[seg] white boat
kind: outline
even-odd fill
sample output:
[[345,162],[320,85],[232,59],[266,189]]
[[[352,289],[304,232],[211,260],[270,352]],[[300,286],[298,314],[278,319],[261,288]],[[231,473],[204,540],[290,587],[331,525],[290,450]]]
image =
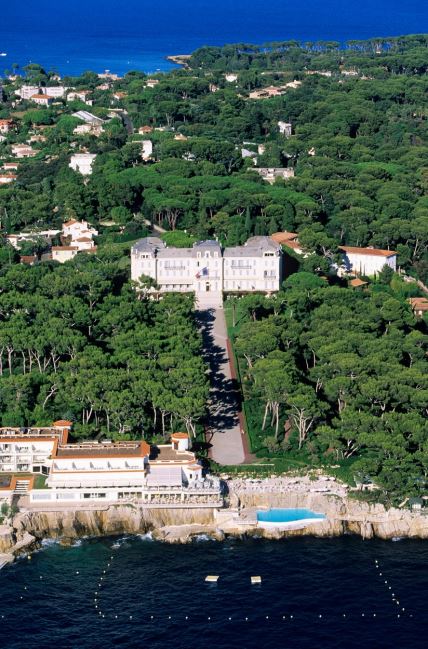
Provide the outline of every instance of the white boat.
[[7,53],[3,52],[2,53],[1,51],[0,56],[5,57],[7,56]]

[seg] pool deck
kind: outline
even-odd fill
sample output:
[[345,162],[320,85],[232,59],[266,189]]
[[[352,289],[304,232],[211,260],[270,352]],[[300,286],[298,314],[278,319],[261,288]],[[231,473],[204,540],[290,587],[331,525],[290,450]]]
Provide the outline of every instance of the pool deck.
[[315,518],[301,519],[293,521],[283,522],[279,522],[257,521],[257,526],[264,529],[276,529],[281,530],[298,529],[302,529],[310,525],[322,523],[328,519],[325,517],[323,518]]

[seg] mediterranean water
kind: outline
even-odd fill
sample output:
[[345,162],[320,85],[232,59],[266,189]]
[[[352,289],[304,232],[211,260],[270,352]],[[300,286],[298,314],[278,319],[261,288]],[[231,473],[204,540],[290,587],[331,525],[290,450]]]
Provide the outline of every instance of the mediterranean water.
[[86,70],[101,71],[108,69],[118,74],[137,69],[149,72],[169,69],[173,66],[165,60],[166,55],[189,53],[202,45],[220,45],[233,42],[260,43],[291,39],[302,41],[362,39],[379,36],[387,36],[428,32],[428,4],[422,0],[197,0],[79,0],[68,1],[48,0],[10,0],[1,3],[0,20],[0,52],[8,55],[0,58],[0,73],[17,63],[22,66],[30,62],[37,62],[49,69],[55,69],[63,74],[79,74]]
[[[30,559],[24,558],[0,571],[0,646],[4,649],[31,649],[46,646],[67,649],[111,649],[115,648],[186,649],[197,647],[214,647],[218,649],[279,649],[382,648],[425,649],[427,645],[428,543],[412,540],[400,540],[396,542],[366,541],[353,537],[330,539],[299,538],[270,541],[260,539],[214,542],[202,537],[190,544],[174,546],[153,542],[147,536],[85,540],[70,549],[51,543]],[[208,574],[220,576],[216,584],[204,582]],[[250,576],[261,575],[261,585],[251,585]]]

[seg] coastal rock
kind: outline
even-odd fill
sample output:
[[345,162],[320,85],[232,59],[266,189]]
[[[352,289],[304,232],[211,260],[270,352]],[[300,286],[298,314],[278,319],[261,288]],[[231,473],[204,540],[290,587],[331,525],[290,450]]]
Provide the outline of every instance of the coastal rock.
[[[300,536],[334,537],[346,534],[356,534],[365,539],[380,538],[385,540],[402,537],[428,539],[428,516],[402,509],[386,509],[382,504],[371,504],[348,496],[346,487],[335,481],[329,482],[322,476],[317,483],[307,477],[299,478],[273,477],[263,480],[228,479],[229,506],[217,510],[210,508],[164,508],[154,509],[132,504],[106,506],[100,509],[93,508],[73,510],[64,507],[56,511],[27,510],[15,516],[12,527],[3,526],[0,530],[0,552],[15,553],[26,551],[45,538],[61,539],[68,544],[81,537],[96,537],[113,535],[153,533],[153,538],[171,543],[186,543],[198,538],[210,538],[221,540],[227,536],[255,536],[273,539]],[[257,527],[257,509],[276,508],[305,508],[325,514],[326,519],[312,524],[296,525],[291,529],[272,528],[264,529]]]
[[140,534],[168,526],[190,525],[195,524],[201,526],[213,524],[214,518],[213,509],[146,509],[130,505],[113,506],[100,510],[67,510],[43,512],[35,511],[24,512],[15,517],[14,525],[18,535],[28,530],[36,539],[51,538],[72,540],[77,538],[89,536],[95,537],[122,534]]
[[10,548],[14,546],[16,542],[16,537],[13,528],[9,526],[5,525],[0,525],[0,553],[10,553]]

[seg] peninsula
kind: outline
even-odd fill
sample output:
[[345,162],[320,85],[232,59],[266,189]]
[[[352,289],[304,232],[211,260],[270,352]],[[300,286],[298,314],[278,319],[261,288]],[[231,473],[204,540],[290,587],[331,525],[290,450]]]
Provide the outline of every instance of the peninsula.
[[[336,44],[287,41],[264,46],[203,47],[189,55],[168,57],[181,66],[165,74],[94,72],[64,78],[35,64],[9,70],[0,83],[0,453],[1,549],[10,555],[26,552],[46,535],[73,540],[81,535],[150,531],[163,540],[187,540],[202,531],[221,539],[226,534],[276,536],[311,533],[323,536],[354,532],[364,537],[426,536],[427,380],[428,243],[426,193],[426,112],[424,104],[426,34]],[[266,523],[260,513],[268,509],[308,509],[311,516]]]

